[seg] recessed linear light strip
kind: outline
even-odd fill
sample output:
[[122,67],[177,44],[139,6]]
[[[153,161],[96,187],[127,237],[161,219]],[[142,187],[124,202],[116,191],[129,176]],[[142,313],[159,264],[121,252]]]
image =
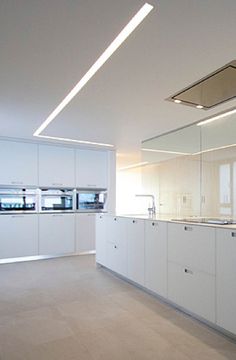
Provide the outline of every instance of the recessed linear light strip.
[[236,113],[236,109],[231,109],[233,110],[228,111],[212,117],[208,119],[201,121],[195,125],[200,126],[201,126],[223,118],[231,115]]
[[144,19],[150,12],[153,8],[152,4],[145,3],[137,13],[123,29],[108,47],[90,68],[87,72],[82,78],[76,85],[62,101],[53,111],[48,117],[34,133],[33,136],[39,136],[41,133],[55,118],[68,104],[78,93],[103,65],[120,46],[137,27]]
[[127,166],[123,167],[118,169],[119,171],[131,169],[140,167],[144,166],[148,164],[148,162],[139,162],[141,163],[137,163]]
[[197,152],[190,155],[193,155],[191,156],[198,155],[206,153],[213,151],[222,150],[220,149],[225,149],[229,148],[234,147],[236,146],[236,144],[232,144],[228,145],[225,145],[220,147],[212,148],[200,151],[201,152]]
[[63,141],[73,142],[81,144],[92,145],[108,147],[114,147],[114,145],[105,143],[91,142],[92,141],[78,140],[69,138],[59,137],[43,135],[37,135],[37,137],[48,139]]
[[183,155],[191,155],[191,153],[178,152],[165,150],[160,150],[145,148],[140,149],[143,151],[153,152],[162,153],[172,154]]

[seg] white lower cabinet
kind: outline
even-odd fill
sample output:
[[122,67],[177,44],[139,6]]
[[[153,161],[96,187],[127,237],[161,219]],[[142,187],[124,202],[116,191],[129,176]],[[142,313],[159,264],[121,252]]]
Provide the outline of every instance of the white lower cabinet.
[[128,256],[128,270],[127,277],[131,280],[143,286],[144,286],[144,264],[145,260],[144,253],[145,246],[144,241],[144,220],[134,219],[126,219],[127,225],[127,242],[128,248],[127,246]]
[[126,233],[127,223],[127,218],[107,216],[107,237],[106,248],[107,266],[112,270],[124,276],[127,276],[127,237]]
[[75,214],[40,214],[39,217],[39,255],[52,255],[72,253],[75,251]]
[[210,227],[197,226],[169,223],[168,226],[168,299],[189,311],[201,317],[214,323],[215,321],[215,284],[216,280],[215,275],[215,229]]
[[77,214],[75,215],[76,221],[76,252],[79,253],[87,252],[96,250],[95,249],[95,228],[96,214],[89,213],[86,213],[82,214]]
[[205,319],[214,323],[215,321],[215,276],[191,269],[175,263],[169,262],[168,265],[168,299],[176,304],[197,315]]
[[96,247],[96,262],[104,266],[107,266],[106,245],[107,241],[107,227],[108,217],[103,215],[104,214],[97,214],[96,217]]
[[11,258],[27,256],[31,256],[38,255],[38,215],[34,214],[18,214],[14,215],[0,215],[0,259]]
[[150,290],[164,297],[167,297],[167,222],[149,221],[145,221],[145,287]]
[[218,229],[216,231],[216,265],[217,291],[216,295],[217,313],[217,324],[227,330],[235,334],[236,334],[236,230]]

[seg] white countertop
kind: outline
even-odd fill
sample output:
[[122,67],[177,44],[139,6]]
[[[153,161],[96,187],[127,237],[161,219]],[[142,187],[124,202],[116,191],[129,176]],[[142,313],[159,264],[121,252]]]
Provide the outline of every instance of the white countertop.
[[232,229],[236,230],[236,224],[229,224],[223,225],[219,224],[209,223],[185,221],[182,219],[176,220],[179,218],[175,216],[177,215],[165,214],[166,215],[157,214],[153,216],[149,216],[148,214],[130,214],[112,213],[114,214],[107,214],[116,217],[122,217],[134,219],[148,220],[151,221],[163,221],[173,223],[186,224],[190,225],[203,226],[213,227],[227,229]]

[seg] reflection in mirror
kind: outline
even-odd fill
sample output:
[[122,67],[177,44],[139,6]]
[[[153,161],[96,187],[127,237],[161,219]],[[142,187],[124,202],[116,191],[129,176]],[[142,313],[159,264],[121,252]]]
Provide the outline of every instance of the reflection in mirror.
[[236,220],[236,114],[199,126],[196,124],[153,138],[142,143],[142,160],[149,164],[142,169],[142,186],[144,191],[150,193],[154,194],[157,200],[157,210],[160,215],[165,214],[172,218],[194,216],[223,218]]
[[157,211],[161,215],[167,215],[172,218],[178,217],[195,216],[200,216],[200,172],[201,168],[200,163],[200,126],[192,125],[164,135],[142,142],[142,161],[148,161],[150,165],[142,169],[142,174],[143,188],[150,193],[154,194],[157,200]]
[[235,169],[236,165],[236,114],[201,126],[202,152],[202,216],[209,216],[229,218],[236,219],[236,173]]

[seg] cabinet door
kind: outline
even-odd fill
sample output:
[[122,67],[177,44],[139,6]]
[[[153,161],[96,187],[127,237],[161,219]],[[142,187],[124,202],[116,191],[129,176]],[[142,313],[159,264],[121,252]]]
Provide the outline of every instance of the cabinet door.
[[144,286],[144,221],[135,219],[127,219],[127,233],[128,255],[128,278],[137,283]]
[[169,262],[168,265],[168,299],[172,301],[176,304],[193,313],[215,324],[215,276],[201,272],[193,270],[175,263]]
[[106,249],[107,229],[107,217],[101,214],[100,214],[96,216],[96,262],[102,265],[107,266]]
[[85,214],[76,214],[76,252],[79,253],[87,252],[96,250],[95,249],[95,221],[96,215],[87,213]]
[[35,215],[26,214],[28,215],[0,215],[0,258],[13,258],[18,257],[38,255],[38,215],[34,214]]
[[216,258],[216,264],[217,302],[217,323],[218,325],[235,334],[236,334],[236,231],[232,230],[216,229],[216,247],[217,251]]
[[75,187],[75,156],[74,149],[55,146],[39,145],[39,185],[43,187]]
[[40,255],[53,255],[71,253],[75,251],[75,214],[41,214],[39,217],[39,251]]
[[106,151],[84,150],[77,150],[76,155],[76,186],[82,188],[102,188],[107,189],[108,164],[107,153]]
[[107,266],[112,270],[124,276],[127,276],[127,230],[127,219],[120,217],[108,217],[108,222],[107,227],[108,225],[107,248]]
[[168,223],[168,260],[189,267],[212,274],[215,274],[215,229],[210,227],[202,226],[197,226],[182,224]]
[[167,297],[167,222],[145,221],[145,287],[151,290],[164,297]]
[[23,185],[38,185],[38,146],[34,144],[9,141],[0,140],[0,164],[1,168],[0,175],[0,184],[3,185],[18,185],[16,186]]

